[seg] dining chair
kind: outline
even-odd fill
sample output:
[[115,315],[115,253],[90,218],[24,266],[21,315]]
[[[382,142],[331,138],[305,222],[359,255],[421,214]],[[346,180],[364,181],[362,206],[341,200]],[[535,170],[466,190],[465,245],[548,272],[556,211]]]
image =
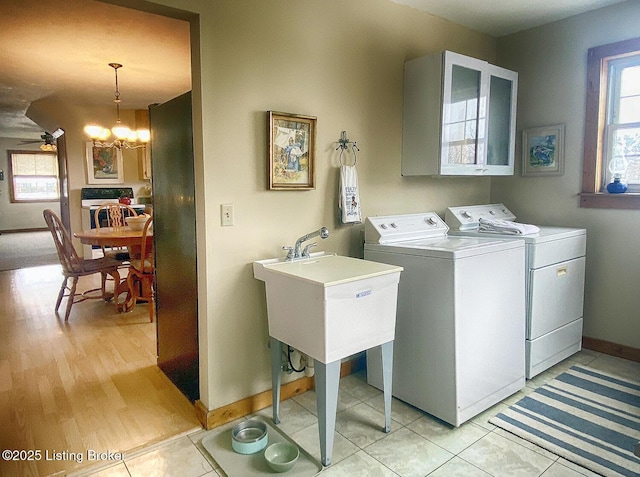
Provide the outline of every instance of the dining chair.
[[[64,278],[58,296],[55,308],[56,313],[64,296],[68,298],[65,314],[65,321],[67,321],[73,304],[81,302],[87,299],[100,298],[108,302],[113,296],[106,293],[106,276],[111,275],[116,285],[120,282],[120,276],[118,270],[122,263],[121,261],[106,257],[94,259],[84,259],[79,257],[74,247],[69,233],[58,216],[50,209],[45,209],[43,213],[45,221],[52,235],[61,266]],[[90,295],[98,288],[79,293],[76,292],[78,277],[91,275],[101,273],[101,296]],[[116,307],[118,304],[118,297],[115,295]],[[71,284],[67,286],[70,278]]]
[[[94,218],[96,230],[105,227],[120,228],[126,226],[126,218],[138,215],[135,209],[126,204],[116,203],[106,203],[99,206],[94,212]],[[102,246],[103,256],[127,262],[130,258],[127,247],[116,247]]]
[[126,309],[132,310],[138,300],[147,300],[150,322],[153,322],[154,306],[154,292],[155,264],[153,249],[153,245],[149,246],[147,243],[147,236],[152,232],[153,219],[151,216],[145,223],[141,239],[140,252],[140,257],[132,257],[129,263],[127,280],[130,296],[129,301],[126,305]]

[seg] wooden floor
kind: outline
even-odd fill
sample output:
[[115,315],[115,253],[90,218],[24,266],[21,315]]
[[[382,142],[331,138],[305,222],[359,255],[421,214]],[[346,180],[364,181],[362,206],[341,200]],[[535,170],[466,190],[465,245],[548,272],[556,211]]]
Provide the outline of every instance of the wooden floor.
[[[61,280],[60,267],[56,265],[0,272],[0,432],[0,450],[37,451],[31,456],[40,460],[11,462],[0,458],[0,476],[44,476],[80,468],[97,462],[87,462],[87,451],[108,452],[126,452],[200,427],[193,406],[156,366],[155,323],[149,323],[146,304],[137,305],[134,311],[124,314],[117,313],[113,304],[97,300],[90,300],[74,305],[68,323],[54,313],[54,307]],[[80,278],[79,288],[90,289],[100,284],[92,277]],[[67,458],[72,452],[84,458],[81,464],[77,458]],[[56,456],[67,457],[63,460],[50,460]]]

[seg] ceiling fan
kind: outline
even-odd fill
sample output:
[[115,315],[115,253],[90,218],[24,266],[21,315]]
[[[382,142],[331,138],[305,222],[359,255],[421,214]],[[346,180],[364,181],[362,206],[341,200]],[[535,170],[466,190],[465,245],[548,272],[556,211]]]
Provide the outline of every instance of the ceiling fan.
[[42,143],[39,148],[46,151],[56,151],[57,147],[55,142],[57,138],[58,138],[64,134],[64,131],[58,127],[53,133],[45,132],[40,136],[42,138],[39,140],[24,140],[19,143],[21,145]]

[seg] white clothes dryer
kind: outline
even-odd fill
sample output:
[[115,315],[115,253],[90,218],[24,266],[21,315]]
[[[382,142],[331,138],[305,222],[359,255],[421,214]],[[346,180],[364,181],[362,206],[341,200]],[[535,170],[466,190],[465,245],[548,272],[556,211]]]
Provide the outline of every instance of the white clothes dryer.
[[530,379],[581,349],[583,321],[583,312],[586,246],[586,229],[577,228],[538,226],[539,232],[527,235],[497,234],[479,230],[480,218],[515,221],[515,215],[502,204],[481,205],[452,207],[446,209],[445,220],[450,227],[449,236],[490,237],[508,240],[524,240],[526,245],[526,295],[527,299],[526,314],[526,377]]
[[[448,227],[436,213],[368,217],[365,222],[364,259],[404,267],[398,290],[396,329],[393,360],[393,395],[455,426],[459,425],[523,388],[525,380],[524,373],[525,298],[524,291],[524,242],[494,238],[448,237]],[[382,373],[378,351],[370,349],[367,353],[367,379],[369,384],[382,389]]]

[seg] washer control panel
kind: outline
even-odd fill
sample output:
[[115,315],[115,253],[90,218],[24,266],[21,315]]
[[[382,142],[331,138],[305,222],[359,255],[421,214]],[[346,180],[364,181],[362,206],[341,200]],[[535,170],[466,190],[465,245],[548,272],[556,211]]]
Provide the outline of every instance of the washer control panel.
[[449,228],[445,222],[434,212],[426,213],[368,217],[365,222],[365,243],[390,243],[427,238],[445,236]]
[[514,221],[516,217],[507,207],[502,204],[488,204],[484,205],[463,206],[453,207],[449,207],[446,211],[445,216],[445,220],[448,226],[453,230],[473,230],[478,228],[480,218]]

